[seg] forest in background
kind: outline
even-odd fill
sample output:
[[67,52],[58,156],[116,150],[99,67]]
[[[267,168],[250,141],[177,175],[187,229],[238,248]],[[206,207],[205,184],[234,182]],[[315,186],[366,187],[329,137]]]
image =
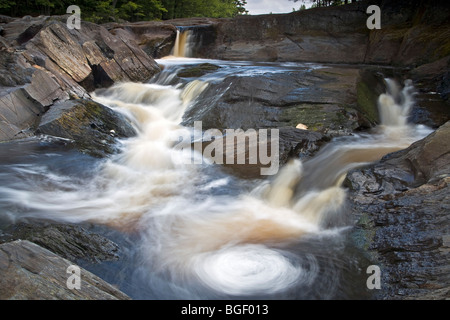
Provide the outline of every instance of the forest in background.
[[[36,0],[32,1],[28,0],[0,0],[0,14],[15,17],[47,15],[62,15],[67,13],[66,10],[71,5],[78,5],[82,13],[82,19],[88,21],[98,23],[126,21],[135,22],[139,21],[160,20],[167,20],[181,18],[201,17],[220,18],[229,18],[248,13],[245,7],[247,4],[247,0],[134,0],[132,1],[126,0]],[[298,10],[316,7],[347,4],[357,0],[290,0],[288,1],[303,3]],[[294,7],[292,11],[297,11]]]
[[210,17],[214,18],[227,17],[233,17],[237,15],[246,13],[245,6],[247,1],[243,0],[135,0],[131,1],[127,0],[80,0],[76,1],[72,0],[37,0],[33,1],[23,0],[0,0],[0,14],[16,17],[21,17],[27,15],[35,16],[42,15],[61,15],[66,14],[67,8],[71,5],[78,5],[81,10],[83,20],[99,23],[124,20],[134,22],[148,20],[166,20],[178,18],[201,17]]

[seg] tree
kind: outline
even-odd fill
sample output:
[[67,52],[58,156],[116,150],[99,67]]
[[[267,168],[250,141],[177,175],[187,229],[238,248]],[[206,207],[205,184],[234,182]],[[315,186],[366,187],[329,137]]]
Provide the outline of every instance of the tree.
[[55,7],[55,2],[54,2],[50,0],[36,0],[35,3],[38,7],[40,12],[44,14],[45,15],[50,15],[51,13],[51,9]]
[[[75,3],[80,7],[82,14],[82,19],[98,23],[114,21],[122,19],[134,22],[134,21],[183,18],[196,17],[210,17],[214,18],[229,17],[249,13],[245,8],[247,0],[79,0]],[[66,10],[68,6],[73,4],[73,0],[37,0],[33,1],[27,0],[0,0],[0,14],[15,16],[33,15],[61,15],[66,14]]]
[[160,0],[136,0],[134,1],[129,1],[120,5],[118,12],[120,18],[131,21],[148,20],[162,19],[162,14],[168,11],[162,4]]
[[[304,0],[288,0],[291,1],[296,2],[300,1],[304,3],[309,2],[307,3],[312,3],[311,7],[323,7],[333,5],[338,5],[347,4],[351,2],[348,0]],[[352,3],[357,1],[355,0],[351,0]]]
[[170,19],[194,17],[210,17],[214,18],[227,17],[233,17],[240,14],[244,14],[249,12],[245,8],[246,0],[161,0],[162,5],[167,9],[167,12],[163,14],[163,19]]
[[237,9],[237,13],[240,14],[248,14],[248,10],[245,9],[245,5],[247,5],[247,1],[245,0],[236,0],[234,1]]
[[0,10],[5,9],[9,9],[14,6],[16,5],[15,1],[11,0],[0,0]]
[[96,1],[95,9],[91,11],[91,14],[87,13],[90,12],[81,7],[81,11],[84,16],[84,19],[89,21],[98,23],[114,21],[117,18],[118,10],[112,6],[112,0],[106,0],[102,1]]

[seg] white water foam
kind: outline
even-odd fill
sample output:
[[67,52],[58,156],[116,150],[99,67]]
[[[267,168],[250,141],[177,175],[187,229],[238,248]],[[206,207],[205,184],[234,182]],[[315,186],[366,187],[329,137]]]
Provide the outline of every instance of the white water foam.
[[226,196],[210,196],[200,199],[195,198],[198,188],[216,188],[227,184],[229,180],[219,180],[202,187],[202,167],[186,165],[174,160],[173,137],[180,130],[189,130],[179,125],[184,111],[206,87],[206,83],[194,81],[183,88],[150,84],[122,83],[93,96],[95,100],[126,114],[138,129],[138,136],[123,142],[123,152],[104,162],[94,180],[85,184],[73,183],[37,167],[17,168],[31,175],[45,175],[49,186],[40,190],[24,190],[2,187],[0,191],[4,200],[19,204],[26,209],[21,216],[39,217],[70,222],[92,222],[110,225],[125,232],[141,232],[143,241],[139,244],[143,263],[148,266],[149,272],[168,272],[177,285],[182,287],[193,277],[207,287],[226,294],[242,296],[254,294],[280,292],[300,283],[310,283],[317,276],[318,266],[310,259],[308,268],[281,247],[306,235],[321,235],[330,231],[322,224],[332,216],[339,215],[345,203],[346,194],[341,184],[347,170],[378,159],[386,153],[406,147],[428,131],[407,124],[406,117],[412,105],[411,89],[408,85],[401,91],[388,81],[389,92],[379,98],[382,124],[373,136],[361,136],[327,147],[313,159],[303,164],[298,160],[292,161],[284,167],[273,181],[266,181],[256,186],[253,192],[236,197]]

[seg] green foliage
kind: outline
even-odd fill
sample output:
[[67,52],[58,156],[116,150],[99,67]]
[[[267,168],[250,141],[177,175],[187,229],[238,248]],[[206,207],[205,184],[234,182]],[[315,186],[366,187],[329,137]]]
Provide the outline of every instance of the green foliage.
[[66,0],[59,1],[53,0],[37,0],[33,1],[25,0],[0,0],[0,14],[12,16],[37,15],[43,14],[48,15],[59,15],[66,14],[67,7],[73,4],[78,5],[81,9],[82,20],[84,20],[100,23],[122,20],[133,21],[154,20],[196,17],[210,17],[214,18],[227,17],[233,17],[240,14],[245,14],[249,12],[245,9],[246,0],[78,0],[80,1]]
[[[89,14],[87,14],[83,17],[85,20],[97,23],[101,22],[114,21],[116,18],[118,11],[112,5],[112,0],[107,0],[105,1],[98,1],[94,8],[96,9]],[[86,13],[86,10],[81,9],[81,14]]]
[[55,3],[53,1],[49,0],[35,0],[35,3],[39,6],[41,6],[53,8],[55,5]]
[[167,11],[159,0],[135,0],[135,2],[129,1],[121,5],[119,9],[119,17],[125,20],[131,21],[150,20],[161,19],[163,14]]
[[[310,8],[332,6],[342,5],[352,3],[358,1],[356,0],[290,0],[288,1],[298,2],[309,3],[311,4]],[[304,10],[301,7],[300,10]]]
[[11,0],[0,0],[0,10],[5,9],[9,9],[14,6],[16,5],[15,1]]
[[247,4],[246,0],[174,0],[161,0],[162,4],[168,11],[163,15],[163,19],[170,19],[194,17],[210,17],[214,18],[227,17],[233,17],[239,14],[243,14],[247,13],[245,6]]

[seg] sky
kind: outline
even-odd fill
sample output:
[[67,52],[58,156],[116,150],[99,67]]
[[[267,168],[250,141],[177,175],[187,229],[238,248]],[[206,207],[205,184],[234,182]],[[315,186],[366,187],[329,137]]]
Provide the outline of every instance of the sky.
[[247,0],[246,8],[249,12],[249,14],[255,15],[259,14],[278,13],[287,13],[292,12],[293,7],[297,10],[299,9],[302,3],[301,1],[295,2],[287,0]]

